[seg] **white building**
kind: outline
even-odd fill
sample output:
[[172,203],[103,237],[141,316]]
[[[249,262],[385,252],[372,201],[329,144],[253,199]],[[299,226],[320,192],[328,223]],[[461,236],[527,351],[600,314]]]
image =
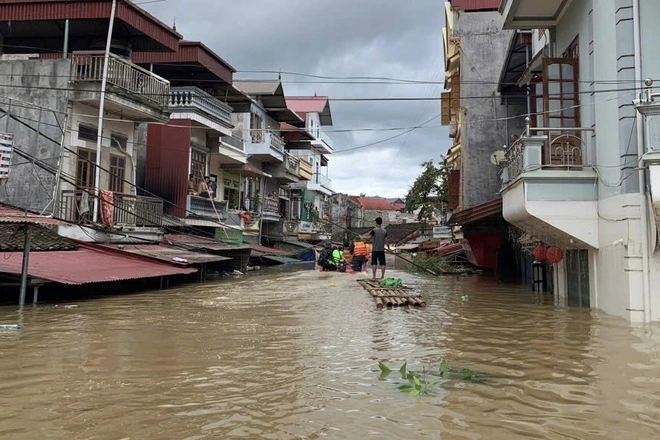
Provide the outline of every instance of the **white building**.
[[[552,283],[556,295],[572,304],[597,308],[636,322],[660,321],[660,255],[657,251],[657,228],[651,202],[660,200],[656,169],[645,160],[645,150],[659,149],[657,123],[653,130],[644,130],[646,121],[633,102],[644,90],[643,78],[660,78],[660,61],[657,55],[660,38],[660,7],[653,0],[504,0],[500,8],[506,28],[520,30],[512,38],[509,60],[502,73],[502,97],[518,96],[511,108],[522,107],[523,111],[509,113],[513,117],[528,118],[528,128],[506,151],[502,192],[504,217],[536,240],[564,250],[564,258],[554,266]],[[658,103],[641,103],[639,107],[649,114],[658,114]]]

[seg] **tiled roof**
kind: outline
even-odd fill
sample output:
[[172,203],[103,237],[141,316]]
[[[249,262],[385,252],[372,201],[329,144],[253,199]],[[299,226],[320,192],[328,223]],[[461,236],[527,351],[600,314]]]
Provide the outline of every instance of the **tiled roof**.
[[329,102],[329,98],[326,96],[291,96],[286,98],[287,107],[300,115],[304,119],[306,119],[306,113],[317,113],[320,115],[321,125],[333,125]]
[[[36,251],[73,250],[79,248],[77,243],[58,234],[56,229],[37,225],[31,225],[31,235],[30,250]],[[4,223],[0,223],[0,251],[4,252],[19,251],[23,251],[25,243],[25,228],[21,227],[16,227],[16,225]]]
[[0,204],[0,223],[19,224],[34,224],[55,226],[66,225],[67,223],[50,217],[40,216],[40,215],[10,207],[6,205]]
[[395,211],[398,209],[389,202],[383,198],[376,198],[358,197],[357,200],[364,210],[377,211]]

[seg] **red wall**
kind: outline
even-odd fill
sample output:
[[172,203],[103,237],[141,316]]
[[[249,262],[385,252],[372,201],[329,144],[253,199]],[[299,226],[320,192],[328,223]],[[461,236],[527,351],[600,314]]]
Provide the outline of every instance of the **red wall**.
[[497,270],[497,253],[501,246],[501,238],[499,234],[475,233],[466,236],[479,267],[484,269]]
[[189,156],[191,137],[191,120],[176,120],[167,125],[149,124],[147,135],[147,152],[145,172],[145,189],[166,200],[164,209],[166,213],[180,218],[185,218],[188,174],[189,174]]

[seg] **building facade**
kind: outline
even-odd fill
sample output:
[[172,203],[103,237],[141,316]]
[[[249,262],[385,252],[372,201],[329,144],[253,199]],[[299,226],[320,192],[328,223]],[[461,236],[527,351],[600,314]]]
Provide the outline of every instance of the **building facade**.
[[511,44],[509,59],[525,59],[524,69],[515,69],[516,61],[507,63],[502,76],[509,78],[504,86],[517,85],[526,97],[527,112],[521,117],[528,125],[520,138],[506,149],[502,191],[504,217],[537,243],[554,248],[552,285],[557,297],[573,305],[598,308],[636,322],[660,321],[660,257],[656,250],[657,229],[653,212],[653,167],[652,152],[655,132],[651,129],[655,105],[651,88],[647,95],[644,78],[660,78],[660,65],[657,60],[660,10],[649,2],[634,0],[586,0],[538,2],[505,0],[500,7],[505,28],[532,37]]

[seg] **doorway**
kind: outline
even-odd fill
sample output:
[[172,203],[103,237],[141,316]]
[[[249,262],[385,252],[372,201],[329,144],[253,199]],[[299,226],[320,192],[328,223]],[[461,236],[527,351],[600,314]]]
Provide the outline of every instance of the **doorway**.
[[590,308],[590,286],[589,263],[589,250],[566,250],[565,262],[567,279],[567,300],[569,306]]

